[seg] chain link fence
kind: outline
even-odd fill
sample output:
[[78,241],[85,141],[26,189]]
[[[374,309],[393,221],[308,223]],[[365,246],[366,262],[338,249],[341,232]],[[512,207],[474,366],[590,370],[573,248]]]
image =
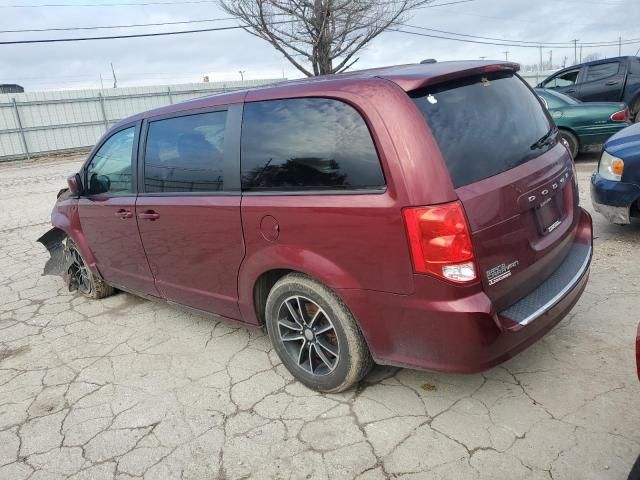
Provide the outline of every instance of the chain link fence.
[[147,110],[207,95],[280,82],[282,78],[228,82],[219,82],[94,90],[80,90],[0,94],[0,161],[27,159],[42,155],[77,152],[90,149],[105,131],[122,118]]

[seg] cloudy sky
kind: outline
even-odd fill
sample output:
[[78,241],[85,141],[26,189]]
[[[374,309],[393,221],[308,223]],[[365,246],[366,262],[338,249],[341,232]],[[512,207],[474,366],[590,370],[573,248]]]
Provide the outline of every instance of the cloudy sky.
[[[244,70],[245,79],[295,77],[301,76],[287,61],[268,44],[240,30],[232,30],[161,37],[66,43],[0,45],[0,83],[19,83],[29,90],[84,88],[99,88],[101,73],[107,86],[111,84],[110,62],[114,63],[120,86],[196,82],[206,73],[214,80],[240,80],[239,70]],[[468,35],[533,42],[559,43],[578,39],[582,42],[636,41],[622,46],[622,55],[634,55],[640,48],[638,21],[640,17],[640,0],[470,0],[466,2],[416,10],[406,23],[421,27]],[[50,32],[5,32],[11,30],[118,25],[216,19],[227,17],[212,0],[0,0],[0,41],[158,32],[235,25],[233,20],[183,25],[97,30]],[[539,48],[478,44],[418,36],[389,31],[376,39],[362,53],[356,66],[361,68],[418,61],[425,58],[435,58],[439,60],[489,58],[505,59],[505,49],[510,59],[525,64],[539,63]],[[594,53],[604,57],[618,55],[618,45],[603,47],[583,47],[583,56]],[[554,64],[562,64],[566,55],[568,64],[573,64],[574,48],[552,48]],[[544,59],[548,62],[550,47],[544,46]],[[432,5],[448,3],[454,0],[435,0]],[[413,30],[422,33],[441,34],[422,30]]]

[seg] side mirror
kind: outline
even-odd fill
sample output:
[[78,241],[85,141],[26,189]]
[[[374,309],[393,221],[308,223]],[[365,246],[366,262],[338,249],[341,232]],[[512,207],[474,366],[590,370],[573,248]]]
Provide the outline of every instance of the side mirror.
[[109,177],[105,175],[99,175],[95,173],[91,175],[89,189],[90,194],[100,194],[105,193],[109,191],[111,186]]
[[72,195],[77,196],[81,194],[83,189],[82,188],[82,181],[80,173],[76,173],[71,175],[67,178],[67,182],[69,190]]

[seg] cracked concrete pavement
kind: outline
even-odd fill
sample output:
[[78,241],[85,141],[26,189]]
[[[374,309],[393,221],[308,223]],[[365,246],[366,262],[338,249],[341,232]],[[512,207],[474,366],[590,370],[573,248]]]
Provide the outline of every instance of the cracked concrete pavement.
[[[48,229],[49,214],[57,192],[80,163],[78,157],[0,166],[0,479],[13,480],[281,478],[438,479],[625,479],[640,449],[640,386],[635,374],[634,341],[640,303],[639,222],[627,227],[612,226],[595,214],[595,255],[587,291],[569,316],[543,340],[505,364],[479,375],[452,375],[378,366],[356,390],[326,396],[309,390],[294,381],[281,364],[265,335],[122,293],[97,302],[67,292],[60,278],[40,276],[48,252],[34,240]],[[578,165],[582,203],[591,211],[587,179],[595,165],[591,162]]]

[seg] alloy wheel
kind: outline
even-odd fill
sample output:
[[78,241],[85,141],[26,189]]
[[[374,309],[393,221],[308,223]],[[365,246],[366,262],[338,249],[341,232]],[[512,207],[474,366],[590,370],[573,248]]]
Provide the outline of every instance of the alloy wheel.
[[84,294],[91,294],[91,279],[90,274],[79,252],[75,248],[71,248],[70,253],[72,262],[69,271],[72,278],[72,282],[76,284],[80,292]]
[[340,359],[340,352],[338,338],[333,322],[323,309],[315,301],[300,295],[287,297],[280,306],[278,313],[278,325],[279,335],[285,350],[298,367],[313,375],[327,375],[335,369]]

